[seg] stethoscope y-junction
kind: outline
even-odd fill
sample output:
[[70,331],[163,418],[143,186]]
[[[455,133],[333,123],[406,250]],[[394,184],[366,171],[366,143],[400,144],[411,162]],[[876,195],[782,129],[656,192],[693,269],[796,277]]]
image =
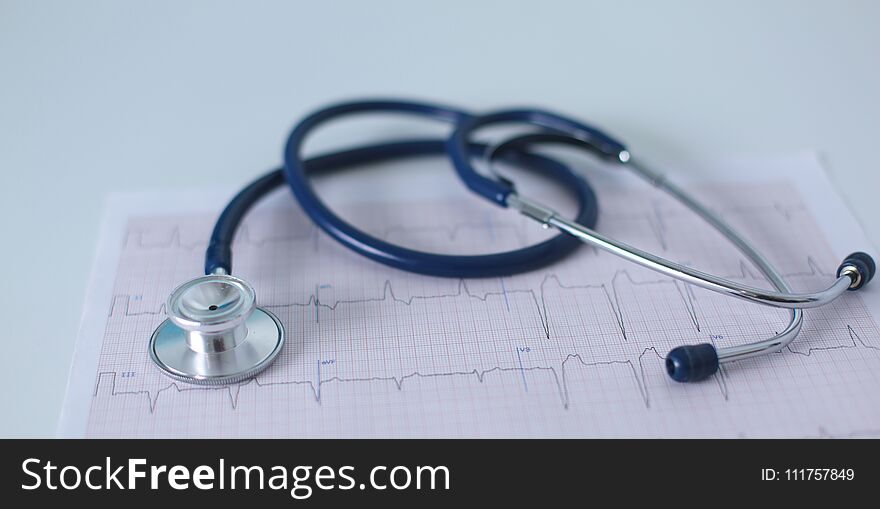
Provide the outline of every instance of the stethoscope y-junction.
[[[420,102],[386,100],[349,102],[322,109],[303,118],[291,131],[284,153],[284,166],[253,181],[230,201],[216,223],[206,252],[205,275],[186,282],[172,292],[166,304],[167,318],[154,332],[148,349],[153,360],[165,374],[179,381],[203,384],[227,384],[245,380],[264,370],[277,357],[285,341],[283,325],[273,314],[257,306],[254,287],[232,275],[232,240],[247,210],[271,191],[287,183],[305,213],[326,233],[356,252],[381,263],[407,271],[442,277],[470,278],[509,275],[544,267],[569,253],[582,242],[678,280],[736,298],[791,310],[787,327],[772,336],[747,344],[719,348],[709,343],[679,346],[666,354],[665,368],[674,381],[689,382],[705,379],[715,373],[721,364],[779,351],[794,340],[803,325],[803,309],[827,305],[848,290],[860,290],[875,275],[875,263],[868,253],[851,253],[838,267],[836,278],[825,290],[796,294],[763,255],[716,214],[634,156],[623,144],[593,127],[555,113],[532,109],[505,110],[476,116],[457,109]],[[397,159],[441,155],[448,157],[463,183],[473,192],[499,206],[512,209],[559,233],[548,240],[516,250],[483,255],[450,255],[425,252],[396,245],[370,235],[337,216],[318,196],[309,179],[316,174]],[[762,272],[774,290],[752,287],[667,260],[595,232],[598,209],[595,192],[586,180],[566,165],[533,150],[547,144],[576,147],[625,168],[677,199],[724,235]],[[312,131],[330,120],[372,113],[395,113],[425,117],[453,125],[453,133],[446,139],[409,139],[359,147],[303,159],[303,144]],[[577,196],[578,210],[574,218],[566,218],[548,206],[520,193],[512,181],[494,172],[482,175],[474,164],[480,160],[492,167],[501,161],[556,181]],[[522,124],[531,130],[494,145],[477,144],[473,139],[482,128]]]

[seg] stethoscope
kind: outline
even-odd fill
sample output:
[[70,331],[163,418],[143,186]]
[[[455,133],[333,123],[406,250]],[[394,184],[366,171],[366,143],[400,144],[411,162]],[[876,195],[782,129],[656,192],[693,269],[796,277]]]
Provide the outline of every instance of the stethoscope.
[[[271,312],[257,306],[254,287],[232,274],[232,243],[238,226],[250,208],[271,191],[287,183],[305,213],[328,235],[355,251],[375,261],[407,271],[442,277],[471,278],[511,275],[546,266],[566,255],[583,242],[655,271],[696,286],[752,302],[791,310],[788,326],[771,337],[747,344],[720,348],[710,343],[675,347],[664,359],[669,377],[682,383],[702,380],[717,372],[719,365],[779,351],[792,342],[802,328],[803,309],[827,305],[848,290],[858,290],[871,280],[876,269],[873,259],[863,251],[851,254],[840,264],[835,281],[822,292],[793,293],[778,271],[746,240],[720,218],[666,178],[633,157],[623,144],[591,126],[551,112],[531,109],[501,111],[483,115],[473,115],[456,109],[427,103],[389,100],[341,103],[309,114],[294,127],[286,143],[284,167],[262,176],[244,188],[230,201],[217,220],[206,253],[204,274],[175,288],[165,304],[167,319],[153,332],[148,353],[162,372],[176,380],[196,384],[231,384],[251,378],[268,367],[281,351],[285,340],[283,325]],[[472,191],[499,206],[509,208],[561,233],[548,240],[513,251],[482,255],[447,255],[424,252],[396,245],[370,235],[343,220],[324,204],[310,183],[311,175],[391,160],[446,154],[461,180]],[[633,172],[678,200],[722,233],[761,271],[776,290],[760,289],[709,274],[638,249],[593,231],[598,215],[596,196],[588,182],[562,163],[529,150],[546,143],[580,148]],[[302,155],[304,141],[316,127],[341,117],[373,113],[397,113],[426,117],[453,124],[454,130],[447,140],[415,139],[358,147],[305,160]],[[567,219],[548,206],[518,193],[513,182],[493,170],[498,160],[553,179],[574,193],[579,204],[575,219]],[[536,130],[493,145],[478,144],[471,141],[478,130],[504,124],[524,124]],[[489,166],[491,175],[480,174],[473,164],[480,159]]]

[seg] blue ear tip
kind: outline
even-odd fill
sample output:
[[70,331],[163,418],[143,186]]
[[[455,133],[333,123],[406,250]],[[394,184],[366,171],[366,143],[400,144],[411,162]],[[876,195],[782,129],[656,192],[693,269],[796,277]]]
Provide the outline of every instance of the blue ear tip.
[[868,254],[863,252],[855,252],[846,257],[838,269],[838,276],[840,276],[843,268],[847,266],[855,266],[861,277],[857,285],[850,287],[850,290],[857,290],[865,286],[873,277],[876,271],[876,264],[872,257]]
[[696,345],[688,345],[677,347],[668,353],[665,362],[667,372],[672,379],[679,382],[694,382],[706,379],[711,376],[717,371],[719,364],[717,352],[713,345],[705,343]]

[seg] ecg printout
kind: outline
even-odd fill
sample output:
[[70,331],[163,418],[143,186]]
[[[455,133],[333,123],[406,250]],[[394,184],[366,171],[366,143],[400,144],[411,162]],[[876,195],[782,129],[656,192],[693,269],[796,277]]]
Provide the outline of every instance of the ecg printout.
[[[428,277],[394,270],[356,255],[316,228],[286,194],[249,214],[234,244],[235,274],[255,285],[258,301],[284,323],[287,343],[274,365],[251,381],[223,387],[192,386],[167,379],[151,364],[146,347],[152,331],[164,318],[164,300],[175,285],[200,274],[204,249],[223,196],[195,212],[159,206],[174,201],[156,193],[152,209],[133,213],[120,204],[107,210],[119,227],[103,236],[116,260],[99,265],[96,277],[109,291],[91,293],[89,305],[102,313],[90,322],[87,310],[60,432],[84,436],[295,437],[556,437],[563,436],[630,437],[803,437],[880,435],[880,331],[870,309],[879,309],[877,287],[864,294],[850,293],[826,308],[808,310],[800,337],[781,353],[725,366],[709,381],[687,385],[669,380],[662,359],[671,348],[686,343],[712,342],[720,347],[768,337],[786,324],[789,313],[725,297],[672,280],[585,245],[556,264],[529,273],[500,278],[460,280]],[[855,249],[871,250],[852,218],[845,214],[813,156],[742,163],[737,182],[699,182],[689,187],[757,245],[796,290],[818,289],[829,283],[843,255]],[[666,257],[752,285],[768,287],[758,272],[714,230],[663,193],[640,184],[632,176],[594,179],[600,202],[598,231]],[[420,249],[464,253],[509,249],[539,241],[550,234],[529,220],[460,192],[453,197],[352,203],[339,209],[375,236]],[[837,214],[821,226],[804,193],[824,197],[822,215]],[[833,252],[829,234],[846,240]]]

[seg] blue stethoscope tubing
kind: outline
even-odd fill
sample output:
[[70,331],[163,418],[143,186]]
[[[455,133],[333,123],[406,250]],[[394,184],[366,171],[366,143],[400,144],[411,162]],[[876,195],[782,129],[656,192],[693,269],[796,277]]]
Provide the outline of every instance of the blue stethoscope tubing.
[[[341,103],[317,111],[305,117],[293,128],[284,150],[284,166],[257,179],[235,196],[218,219],[206,253],[205,274],[230,274],[232,270],[231,246],[236,229],[247,211],[267,193],[287,183],[304,212],[326,233],[355,251],[375,261],[407,271],[435,276],[469,278],[502,276],[536,269],[558,260],[584,242],[671,277],[724,294],[767,305],[792,309],[788,327],[770,338],[738,346],[716,348],[714,344],[685,345],[672,350],[666,357],[666,370],[674,380],[685,382],[703,380],[716,372],[720,364],[778,351],[794,340],[802,325],[802,308],[827,304],[848,290],[861,289],[873,276],[876,269],[873,259],[861,251],[848,256],[839,267],[836,282],[824,291],[795,294],[765,258],[717,215],[659,174],[633,159],[625,145],[592,126],[552,112],[533,109],[504,110],[476,116],[454,108],[413,101],[377,100]],[[368,234],[341,219],[324,204],[311,185],[309,177],[317,173],[395,159],[446,154],[463,183],[476,194],[501,207],[512,208],[542,224],[560,230],[560,234],[541,243],[508,252],[467,256],[434,254],[397,246]],[[558,143],[576,146],[628,168],[678,199],[728,238],[763,272],[776,290],[753,288],[672,262],[594,232],[598,213],[597,197],[587,181],[558,161],[531,151],[533,144]],[[447,140],[407,140],[354,148],[307,159],[302,156],[303,144],[310,133],[325,122],[347,116],[371,113],[396,113],[423,117],[453,124],[453,132]],[[577,217],[572,220],[561,217],[549,207],[521,196],[512,182],[499,176],[487,177],[477,172],[472,161],[481,157],[491,163],[496,157],[552,178],[576,195],[579,205]],[[540,131],[515,137],[495,146],[478,145],[471,140],[480,128],[510,123],[525,124]]]
[[[405,101],[370,101],[342,104],[321,110],[303,119],[292,132],[288,141],[284,168],[270,172],[249,184],[230,201],[215,225],[206,254],[204,273],[232,273],[232,242],[239,225],[248,210],[265,195],[287,182],[305,213],[323,230],[338,241],[357,252],[374,260],[403,270],[436,276],[469,278],[502,276],[528,271],[554,262],[578,247],[579,241],[563,234],[527,247],[506,252],[482,255],[440,255],[401,247],[371,236],[345,221],[324,204],[311,185],[309,177],[319,173],[395,159],[437,155],[444,155],[446,148],[445,140],[408,140],[354,148],[303,160],[300,155],[305,138],[316,127],[328,121],[348,115],[381,112],[393,112],[422,116],[455,124],[471,116],[454,108]],[[501,155],[511,163],[555,179],[575,194],[578,204],[577,220],[583,224],[596,225],[598,213],[596,195],[587,181],[564,165],[548,157],[512,150]],[[472,171],[463,175],[466,182],[478,182],[484,189],[495,182]],[[473,155],[483,154],[487,147],[469,142],[467,150]]]

